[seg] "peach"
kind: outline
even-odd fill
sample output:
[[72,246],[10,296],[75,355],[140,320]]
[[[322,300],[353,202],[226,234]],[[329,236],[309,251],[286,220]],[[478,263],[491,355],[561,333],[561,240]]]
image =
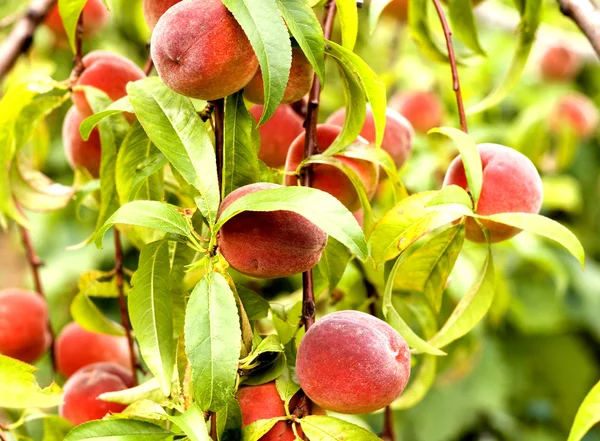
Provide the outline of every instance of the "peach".
[[82,368],[95,363],[104,362],[111,362],[129,369],[131,368],[130,353],[126,338],[113,336],[87,331],[78,324],[73,321],[63,329],[57,338],[55,344],[55,354],[58,371],[65,376],[69,377]]
[[52,339],[48,325],[48,314],[47,305],[44,299],[36,293],[15,288],[11,288],[0,291],[0,353],[27,363],[34,363],[49,347]]
[[63,124],[62,133],[63,145],[66,156],[69,163],[73,169],[82,168],[87,169],[93,178],[98,178],[100,174],[101,158],[101,143],[99,131],[96,127],[92,132],[88,141],[84,141],[81,136],[79,128],[84,119],[75,106],[72,106],[67,113]]
[[441,125],[443,120],[443,108],[442,104],[437,96],[430,92],[424,91],[413,91],[411,92],[401,92],[393,96],[390,100],[389,107],[395,110],[401,114],[411,123],[415,130],[422,133],[426,133],[430,130]]
[[[270,278],[285,277],[304,272],[315,266],[318,262],[327,242],[327,234],[307,219],[297,213],[283,210],[271,212],[242,212],[226,222],[220,231],[218,242],[220,252],[231,266],[241,273],[258,278]],[[220,208],[221,213],[236,200],[248,194],[263,190],[281,187],[279,185],[267,183],[257,183],[240,188],[229,194],[223,201]]]
[[220,0],[204,0],[200,1],[183,1],[171,7],[159,20],[152,35],[151,52],[154,63],[160,77],[168,87],[181,94],[194,98],[205,100],[216,100],[229,95],[243,88],[255,76],[258,66],[258,60],[249,41],[244,32],[233,16]]
[[598,110],[595,104],[591,99],[584,95],[576,93],[572,93],[561,98],[556,105],[551,113],[549,121],[552,132],[559,132],[561,128],[565,125],[569,126],[577,136],[584,138],[590,137],[596,133],[600,118]]
[[[292,143],[303,131],[303,119],[288,105],[279,105],[270,119],[258,129],[260,134],[260,145],[259,158],[269,166],[275,168],[279,168],[284,166],[289,148]],[[263,106],[259,105],[253,105],[249,111],[258,123],[263,111]]]
[[[314,73],[312,66],[303,52],[301,48],[292,48],[292,63],[289,78],[281,104],[291,103],[298,101],[310,92],[313,83]],[[264,92],[262,72],[259,68],[256,74],[248,84],[244,87],[244,97],[253,103],[264,104]]]
[[314,324],[304,336],[299,347],[296,362],[296,371],[299,383],[308,397],[319,406],[325,409],[348,414],[369,413],[385,407],[395,400],[405,388],[410,375],[410,350],[403,338],[390,326],[382,320],[359,311],[340,311],[326,316]]
[[[108,22],[109,18],[109,12],[101,0],[88,0],[84,7],[83,12],[84,36],[92,36],[102,30]],[[45,23],[53,32],[58,38],[66,38],[63,22],[59,12],[58,5],[55,5],[51,10],[46,18]]]
[[[386,127],[381,148],[390,154],[397,168],[400,168],[406,161],[411,154],[414,131],[409,121],[403,116],[389,107],[386,111]],[[360,135],[369,142],[374,144],[376,141],[376,134],[375,123],[371,107],[368,105],[366,118]],[[343,126],[346,114],[345,107],[335,112],[327,119],[326,123]]]
[[163,14],[170,8],[182,0],[143,0],[143,13],[145,20],[150,28],[150,29],[154,29],[158,21]]
[[[329,193],[339,200],[352,212],[359,210],[361,206],[358,194],[351,181],[343,172],[331,165],[315,164],[313,168],[313,187]],[[358,175],[365,187],[367,194],[370,198],[375,194],[379,175],[378,167],[374,163],[364,160],[354,159],[336,155],[335,157],[353,169]],[[288,153],[285,171],[294,174],[304,157],[305,131],[293,141]],[[317,143],[321,152],[325,151],[333,142],[341,132],[341,127],[329,124],[317,125]],[[298,184],[296,176],[290,174],[285,177],[285,184],[290,187]],[[357,141],[367,148],[373,148],[360,136]]]
[[557,44],[546,48],[540,60],[540,69],[542,77],[546,80],[555,81],[571,81],[578,73],[581,66],[581,61],[579,55],[566,46],[561,44]]
[[[481,215],[490,215],[507,212],[540,213],[543,197],[542,180],[531,160],[518,151],[502,145],[494,144],[481,144],[477,148],[481,156],[483,171],[483,182],[477,212]],[[450,164],[444,180],[444,186],[456,185],[468,190],[467,181],[463,164],[460,155]],[[499,242],[511,238],[522,230],[493,222],[485,221],[483,223],[489,231],[492,242]],[[466,237],[470,240],[476,242],[485,242],[485,238],[481,230],[472,219],[468,219],[466,225]]]
[[79,370],[64,384],[64,401],[58,413],[76,426],[94,420],[100,419],[109,414],[122,412],[126,407],[125,405],[103,401],[97,398],[102,394],[108,392],[113,392],[128,389],[134,386],[135,382],[131,373],[121,366],[111,363],[95,363]]
[[[146,75],[137,65],[130,60],[118,54],[105,51],[92,51],[82,59],[85,69],[76,82],[75,86],[91,86],[101,90],[108,95],[111,100],[115,101],[127,95],[126,88],[127,84],[144,78]],[[91,116],[94,113],[89,104],[83,91],[77,91],[73,93],[72,98],[80,113],[85,117]]]

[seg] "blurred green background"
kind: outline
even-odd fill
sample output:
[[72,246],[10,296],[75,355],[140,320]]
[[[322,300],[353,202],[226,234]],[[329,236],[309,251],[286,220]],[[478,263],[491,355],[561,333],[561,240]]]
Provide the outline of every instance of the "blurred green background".
[[[543,213],[569,227],[582,241],[588,256],[585,273],[560,247],[525,233],[494,247],[498,283],[495,303],[487,320],[468,336],[453,344],[447,358],[440,360],[435,385],[424,400],[412,409],[394,412],[402,441],[504,440],[565,441],[580,402],[600,377],[600,147],[598,135],[588,140],[556,139],[549,134],[545,118],[559,98],[572,90],[582,92],[600,105],[600,66],[587,42],[572,24],[560,14],[555,0],[544,4],[544,22],[523,78],[501,105],[480,114],[469,116],[470,133],[479,141],[501,143],[518,149],[529,155],[542,172],[546,191]],[[69,319],[69,303],[76,293],[79,275],[91,269],[110,269],[113,265],[111,241],[106,240],[106,249],[99,251],[92,246],[70,251],[65,248],[81,242],[93,232],[95,218],[84,210],[77,214],[75,202],[65,210],[50,214],[30,214],[35,245],[45,264],[42,275],[50,300],[53,324],[58,331]],[[403,25],[384,17],[373,36],[368,32],[366,14],[363,9],[357,52],[383,77],[391,92],[418,89],[434,90],[444,102],[447,126],[459,126],[449,66],[425,59]],[[501,80],[509,67],[516,42],[514,28],[519,18],[510,1],[487,0],[477,11],[481,38],[488,57],[466,59],[459,72],[467,108],[479,102]],[[141,0],[109,0],[112,10],[112,23],[100,35],[84,44],[84,51],[103,49],[119,52],[143,66],[146,58],[149,33],[141,15]],[[451,147],[420,136],[416,138],[413,156],[401,173],[410,192],[439,188],[447,165],[456,153]],[[46,28],[39,29],[32,52],[19,63],[13,76],[49,74],[59,80],[68,78],[72,65],[71,54]],[[30,146],[42,170],[55,181],[71,185],[74,177],[63,155],[60,133],[66,106],[40,126]],[[586,60],[578,77],[571,83],[546,83],[540,77],[537,61],[543,49],[556,40],[566,42]],[[31,278],[15,226],[0,235],[0,289],[15,286],[31,287]],[[459,261],[448,291],[456,296],[477,269],[469,255],[477,255],[478,246],[469,246]],[[321,120],[344,104],[335,69],[332,63],[323,95]],[[298,288],[298,279],[262,285],[264,295],[284,301],[285,296]],[[364,290],[351,268],[338,288],[352,297],[354,290]],[[22,0],[0,1],[0,19],[27,7]],[[573,159],[564,163],[549,160],[561,149],[571,150]],[[137,251],[128,244],[126,266],[133,271],[137,264]],[[363,421],[376,430],[381,427],[383,416],[375,414]],[[600,431],[588,433],[587,441],[600,440]],[[113,305],[103,305],[110,315]]]

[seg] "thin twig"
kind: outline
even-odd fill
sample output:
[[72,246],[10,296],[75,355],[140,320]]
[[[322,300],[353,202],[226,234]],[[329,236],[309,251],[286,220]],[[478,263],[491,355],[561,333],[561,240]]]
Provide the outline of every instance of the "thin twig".
[[131,325],[129,318],[127,304],[124,293],[123,254],[120,233],[116,228],[114,234],[115,260],[115,268],[114,268],[118,292],[121,317],[122,324],[124,328],[129,347],[131,368],[135,384],[137,385],[137,371],[139,367],[139,363],[136,355],[134,342],[132,334]]
[[152,73],[154,66],[153,60],[150,51],[144,67],[144,72],[148,77]]
[[198,114],[204,123],[210,119],[212,114],[214,110],[214,106],[212,102],[208,102],[204,109],[202,111],[198,112]]
[[76,51],[74,55],[73,60],[74,67],[71,74],[69,81],[71,87],[75,84],[85,69],[83,61],[82,44],[84,28],[83,17],[83,13],[81,13],[79,17],[76,29],[75,42],[75,47]]
[[217,414],[216,412],[211,414],[211,419],[210,436],[213,441],[216,441],[218,438]]
[[50,10],[56,3],[57,0],[33,0],[25,14],[18,20],[3,44],[0,48],[0,82],[4,78],[13,67],[20,56],[27,52],[33,41],[33,37],[39,25],[44,21]]
[[[306,118],[304,124],[306,134],[305,137],[305,143],[304,158],[307,158],[319,152],[316,133],[318,120],[318,113],[320,104],[321,88],[321,84],[319,78],[315,75],[313,85],[309,97]],[[312,269],[303,273],[303,322],[307,331],[314,324],[315,320],[315,305],[313,275]],[[325,39],[329,40],[331,37],[336,10],[336,6],[335,1],[330,0],[325,4],[326,11],[324,21],[324,31]],[[304,171],[303,180],[303,185],[308,187],[312,186],[312,179],[313,179],[311,167],[307,167]]]
[[300,100],[290,104],[290,105],[296,114],[300,116],[301,118],[306,119],[307,115],[308,107],[308,101],[306,97],[305,97]]
[[390,406],[385,407],[384,419],[384,426],[381,435],[382,440],[387,441],[395,441],[395,433],[393,416],[393,412]]
[[591,0],[559,0],[559,4],[561,12],[575,22],[590,42],[599,57],[600,57],[600,10],[597,9]]
[[224,99],[221,99],[210,102],[213,106],[214,126],[214,130],[216,145],[217,168],[219,188],[220,193],[222,193],[223,169],[223,160],[224,138],[224,128],[225,106]]
[[439,18],[444,31],[453,80],[453,90],[455,91],[461,128],[466,134],[468,131],[465,110],[461,92],[460,83],[457,66],[456,59],[452,42],[452,34],[439,0],[433,0]]

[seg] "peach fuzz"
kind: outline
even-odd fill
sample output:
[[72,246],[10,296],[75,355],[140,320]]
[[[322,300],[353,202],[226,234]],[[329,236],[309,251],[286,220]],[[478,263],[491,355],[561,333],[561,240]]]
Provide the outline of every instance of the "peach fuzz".
[[[409,121],[403,116],[389,107],[386,111],[386,127],[381,148],[385,151],[390,154],[397,168],[401,167],[409,157],[412,151],[412,146],[414,135],[414,131]],[[366,118],[360,136],[373,144],[376,142],[376,132],[375,123],[371,107],[368,105]],[[335,112],[327,119],[326,123],[343,126],[346,114],[345,107]]]
[[73,322],[64,327],[58,336],[55,343],[55,353],[57,368],[60,373],[68,378],[80,369],[92,364],[102,362],[111,362],[129,369],[131,365],[128,343],[125,337],[118,337],[87,331],[78,324]]
[[[243,212],[233,217],[224,224],[219,233],[218,243],[220,252],[230,265],[239,272],[256,278],[272,278],[285,277],[304,272],[315,266],[318,262],[327,242],[327,234],[307,219],[297,213],[282,210],[271,212]],[[248,194],[263,190],[281,187],[279,185],[267,183],[257,183],[240,188],[229,194],[223,201],[220,208],[220,214],[236,200]]]
[[183,1],[168,9],[158,22],[153,32],[151,44],[151,52],[154,63],[160,77],[169,88],[183,95],[204,100],[216,100],[229,95],[241,89],[253,78],[258,68],[258,60],[246,35],[233,16],[220,0],[203,0],[201,1]]
[[546,48],[540,60],[540,71],[543,79],[551,81],[569,81],[576,77],[581,67],[581,60],[579,55],[566,46],[561,44],[557,44]]
[[[331,165],[315,164],[313,168],[313,187],[329,193],[340,201],[352,212],[359,210],[361,205],[358,194],[351,181],[343,172]],[[378,167],[373,162],[336,155],[335,157],[353,169],[358,175],[364,185],[369,199],[374,196],[377,186],[379,175]],[[305,140],[305,131],[294,140],[289,150],[285,169],[290,175],[285,176],[285,185],[290,186],[298,185],[298,180],[293,174],[303,160]],[[319,150],[323,152],[330,146],[341,132],[341,127],[329,124],[317,125],[317,142]],[[360,136],[357,141],[367,148],[373,148]]]
[[78,370],[65,384],[63,388],[64,392],[63,404],[59,410],[59,415],[70,421],[74,426],[102,418],[109,414],[122,412],[127,406],[117,403],[113,403],[97,399],[101,394],[128,389],[134,386],[135,382],[131,373],[121,366],[111,363],[96,363]]
[[[539,174],[531,160],[518,151],[502,145],[494,144],[481,144],[477,148],[481,156],[483,171],[483,181],[481,193],[477,209],[477,214],[486,215],[509,212],[533,213],[538,214],[541,208],[543,197],[542,181]],[[444,186],[456,185],[468,190],[467,180],[461,157],[457,156],[450,165],[444,180]],[[488,229],[492,243],[510,239],[522,230],[493,222],[483,221],[484,226]],[[466,225],[466,237],[470,240],[476,242],[485,242],[485,238],[481,230],[472,219],[468,219]]]
[[578,93],[572,93],[560,99],[552,111],[549,120],[550,128],[553,132],[558,133],[564,125],[570,127],[576,135],[582,138],[588,138],[592,136],[596,133],[600,119],[598,110],[594,102],[586,96]]
[[[292,48],[292,63],[288,81],[281,104],[285,104],[298,101],[310,92],[313,83],[314,73],[312,66],[300,48]],[[262,73],[260,67],[256,74],[248,84],[244,87],[244,97],[250,101],[257,104],[264,104],[264,90]]]
[[[137,81],[146,77],[145,73],[134,63],[130,60],[118,54],[105,51],[92,51],[82,59],[85,69],[76,82],[75,86],[92,86],[106,93],[111,100],[115,101],[127,95],[126,87],[129,82]],[[72,98],[80,113],[85,117],[91,116],[94,113],[88,102],[84,91],[79,90],[73,93]]]
[[28,363],[32,363],[39,359],[50,346],[52,337],[49,331],[47,304],[41,296],[33,292],[15,288],[11,288],[0,291],[0,354]]
[[[84,36],[91,36],[96,34],[105,27],[109,20],[110,16],[109,12],[101,0],[88,0],[83,10]],[[44,23],[50,28],[57,37],[62,38],[66,38],[64,26],[59,12],[58,5],[55,5],[51,10],[46,18]]]
[[88,141],[84,141],[80,132],[80,126],[84,119],[75,106],[69,109],[63,122],[62,137],[65,154],[69,163],[73,169],[83,168],[87,169],[93,178],[98,178],[100,174],[101,158],[101,143],[99,131],[96,127],[92,132]]
[[443,107],[439,98],[431,92],[423,91],[414,91],[412,92],[401,92],[393,96],[389,102],[388,106],[401,114],[410,122],[415,130],[421,133],[426,133],[430,130],[441,125],[443,121]]
[[152,31],[156,25],[161,16],[170,8],[182,0],[143,0],[142,6],[143,8],[143,14],[146,22]]
[[359,311],[340,311],[326,316],[314,324],[304,336],[299,347],[296,363],[297,376],[302,389],[313,402],[325,409],[348,414],[360,414],[372,412],[383,408],[393,402],[405,388],[410,375],[410,351],[404,339],[390,326],[382,320]]
[[[260,134],[260,145],[259,158],[269,166],[275,168],[279,168],[284,166],[289,149],[292,143],[303,131],[303,119],[288,105],[279,105],[270,119],[258,129]],[[263,106],[259,105],[253,105],[249,111],[257,122],[259,121],[263,111]]]

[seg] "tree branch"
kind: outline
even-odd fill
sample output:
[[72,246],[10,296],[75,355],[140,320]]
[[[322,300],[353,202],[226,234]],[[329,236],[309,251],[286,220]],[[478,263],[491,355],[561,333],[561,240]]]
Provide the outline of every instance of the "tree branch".
[[600,12],[594,5],[591,0],[558,0],[561,12],[575,22],[590,42],[599,58],[600,56]]
[[452,42],[452,34],[439,0],[433,0],[439,18],[444,31],[453,80],[453,89],[455,92],[461,128],[465,133],[468,132],[465,109],[462,97],[456,59]]
[[39,25],[44,21],[50,10],[56,3],[57,0],[33,0],[24,16],[16,22],[14,27],[2,46],[0,48],[0,82],[4,78],[13,67],[20,56],[27,52],[33,41],[33,37]]

